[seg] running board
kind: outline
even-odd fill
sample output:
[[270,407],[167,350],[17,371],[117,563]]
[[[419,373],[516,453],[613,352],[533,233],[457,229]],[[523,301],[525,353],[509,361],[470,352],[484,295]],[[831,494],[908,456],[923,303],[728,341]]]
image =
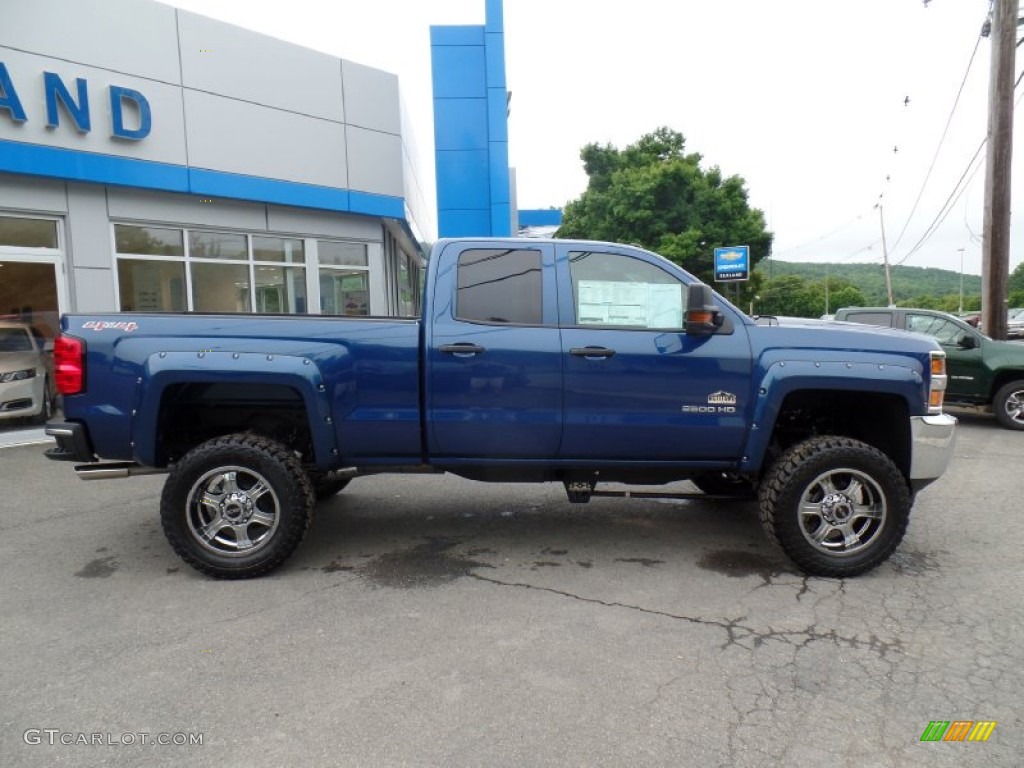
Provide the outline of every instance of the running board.
[[134,462],[101,462],[92,464],[76,465],[74,469],[78,477],[83,480],[94,480],[118,478],[124,478],[132,476],[166,473],[167,469],[147,467]]
[[619,491],[608,491],[592,490],[589,495],[593,497],[605,497],[651,499],[684,500],[750,500],[748,499],[739,499],[735,496],[699,492],[690,493],[653,492]]

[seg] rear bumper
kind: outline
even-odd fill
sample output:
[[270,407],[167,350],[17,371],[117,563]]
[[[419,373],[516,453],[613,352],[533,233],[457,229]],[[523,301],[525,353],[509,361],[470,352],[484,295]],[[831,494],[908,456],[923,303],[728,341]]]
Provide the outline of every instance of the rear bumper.
[[92,463],[97,460],[93,450],[86,426],[76,422],[49,422],[45,428],[45,433],[55,438],[57,446],[44,452],[46,457],[52,460],[82,462]]
[[911,417],[911,433],[912,447],[910,474],[911,485],[916,491],[924,487],[942,475],[949,465],[955,447],[955,429],[957,421],[954,417],[947,414],[930,416],[919,416]]

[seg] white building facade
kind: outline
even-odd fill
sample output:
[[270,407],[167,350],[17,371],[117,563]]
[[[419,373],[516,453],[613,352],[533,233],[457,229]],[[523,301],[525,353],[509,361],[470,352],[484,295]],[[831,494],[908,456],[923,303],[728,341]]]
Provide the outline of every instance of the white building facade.
[[417,314],[422,244],[433,238],[435,225],[416,169],[396,76],[148,0],[12,0],[0,25],[0,315],[18,315],[52,336],[60,312],[154,311],[255,312],[406,316]]

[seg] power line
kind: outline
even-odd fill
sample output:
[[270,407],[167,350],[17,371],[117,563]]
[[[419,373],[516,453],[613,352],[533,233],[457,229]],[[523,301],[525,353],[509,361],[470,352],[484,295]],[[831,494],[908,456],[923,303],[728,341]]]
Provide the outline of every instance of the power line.
[[843,224],[828,232],[798,245],[786,249],[782,251],[772,253],[770,257],[775,258],[781,255],[788,254],[825,240],[859,221],[868,213],[864,212],[851,219]]
[[907,230],[921,200],[947,135],[976,56],[982,37],[979,35],[970,57],[961,83],[959,87],[941,136],[937,145],[931,162],[911,211],[893,245],[893,251],[897,247]]
[[[893,264],[894,266],[903,264],[910,256],[914,255],[935,232],[951,211],[953,207],[969,186],[970,182],[983,164],[979,162],[972,172],[971,167],[978,159],[987,142],[987,135],[982,141],[947,199],[932,222],[918,241],[903,258]],[[1018,86],[1024,78],[1024,71],[1022,71],[1015,82],[1014,89]],[[1024,98],[1024,91],[1016,99],[1016,105]],[[964,183],[969,172],[971,177]]]

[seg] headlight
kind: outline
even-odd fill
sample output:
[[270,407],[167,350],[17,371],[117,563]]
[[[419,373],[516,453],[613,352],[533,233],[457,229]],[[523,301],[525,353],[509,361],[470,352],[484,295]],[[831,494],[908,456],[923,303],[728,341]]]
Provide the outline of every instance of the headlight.
[[29,379],[36,377],[36,372],[34,368],[26,369],[4,373],[0,373],[0,383],[4,383]]

